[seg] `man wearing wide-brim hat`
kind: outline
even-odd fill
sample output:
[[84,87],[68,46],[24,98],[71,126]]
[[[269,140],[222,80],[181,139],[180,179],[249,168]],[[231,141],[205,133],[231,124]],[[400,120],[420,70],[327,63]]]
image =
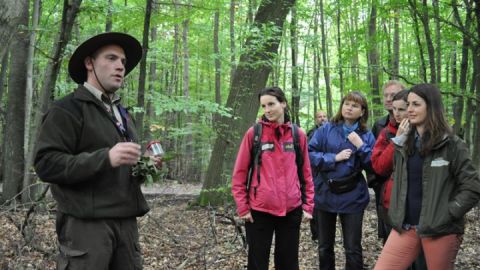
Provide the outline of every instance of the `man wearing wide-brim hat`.
[[74,92],[55,102],[44,117],[37,143],[35,162],[35,170],[42,180],[51,184],[52,194],[57,203],[57,210],[56,228],[60,252],[57,263],[57,269],[142,269],[141,255],[139,245],[136,217],[144,215],[149,209],[140,187],[142,180],[132,176],[131,170],[141,156],[141,147],[136,142],[135,127],[127,111],[120,103],[120,98],[115,92],[122,86],[124,78],[140,61],[142,54],[142,47],[135,38],[127,34],[110,32],[97,35],[83,42],[75,51],[70,59],[68,69],[70,76],[79,86]]

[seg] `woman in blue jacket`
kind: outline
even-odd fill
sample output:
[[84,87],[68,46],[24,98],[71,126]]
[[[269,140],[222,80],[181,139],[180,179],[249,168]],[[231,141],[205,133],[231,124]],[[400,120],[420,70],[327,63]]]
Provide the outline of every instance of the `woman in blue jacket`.
[[330,122],[324,125],[316,131],[309,143],[309,155],[312,167],[316,175],[314,179],[315,189],[315,214],[318,219],[318,247],[320,266],[320,270],[335,269],[335,260],[334,247],[337,215],[341,221],[346,259],[345,269],[363,269],[363,261],[361,240],[362,236],[362,227],[364,211],[369,201],[369,195],[366,181],[362,173],[363,169],[372,172],[370,159],[375,140],[373,134],[367,129],[368,111],[367,99],[360,92],[352,91],[343,98],[339,110]]

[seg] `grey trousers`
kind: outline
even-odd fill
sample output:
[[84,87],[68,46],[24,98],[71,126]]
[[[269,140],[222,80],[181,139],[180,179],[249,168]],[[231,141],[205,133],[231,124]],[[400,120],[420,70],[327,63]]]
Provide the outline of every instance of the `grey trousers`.
[[91,219],[82,219],[58,212],[57,213],[56,228],[58,239],[60,252],[57,258],[57,270],[81,270],[85,269],[100,270],[142,270],[142,260],[139,242],[137,222],[135,217],[127,218]]

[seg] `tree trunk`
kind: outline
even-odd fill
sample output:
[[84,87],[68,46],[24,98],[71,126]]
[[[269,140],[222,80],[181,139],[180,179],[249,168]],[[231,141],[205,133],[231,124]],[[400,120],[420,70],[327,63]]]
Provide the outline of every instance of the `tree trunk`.
[[[320,68],[319,54],[318,43],[318,10],[319,9],[315,8],[315,11],[313,15],[314,16],[313,21],[314,19],[314,26],[313,32],[314,30],[313,52],[313,95],[314,103],[313,101],[314,109],[314,113],[315,113],[319,110],[319,106],[321,109],[321,103],[319,90]],[[319,1],[317,0],[315,2],[315,7],[319,6],[318,5],[317,2]]]
[[235,23],[235,10],[236,4],[235,0],[231,0],[230,5],[230,18],[229,16],[230,23],[229,27],[230,39],[230,58],[231,64],[230,81],[230,85],[233,80],[233,76],[235,71],[236,62],[235,51],[235,27],[234,29]]
[[438,0],[432,0],[432,3],[434,11],[435,31],[436,56],[436,83],[440,84],[442,79],[441,72],[442,63],[441,60],[442,56],[441,43],[441,33],[440,18],[439,5]]
[[[213,46],[215,58],[215,102],[220,105],[221,103],[221,66],[219,46],[219,40],[218,36],[219,30],[219,20],[220,12],[217,10],[214,15],[214,25]],[[218,116],[215,116],[215,121],[218,120]],[[233,71],[233,66],[232,69]]]
[[325,23],[323,5],[323,0],[320,0],[319,3],[320,11],[321,35],[322,57],[323,69],[325,84],[326,92],[326,96],[327,114],[329,115],[333,115],[333,110],[332,95],[331,90],[330,79],[329,64],[327,60],[327,53],[328,49],[326,44]]
[[[2,58],[0,73],[0,104],[3,104],[3,99],[4,91],[5,87],[7,84],[5,79],[7,74],[9,60],[9,56],[8,49]],[[0,113],[2,116],[5,112],[4,108],[0,108]]]
[[114,0],[108,0],[108,4],[107,11],[106,21],[105,32],[110,32],[112,29],[112,13],[113,5],[112,1]]
[[[71,38],[71,34],[74,22],[79,10],[82,0],[64,0],[62,15],[62,20],[58,37],[52,50],[50,61],[48,62],[44,76],[44,83],[40,93],[40,96],[37,108],[40,108],[35,113],[33,117],[33,122],[31,128],[32,132],[31,133],[28,151],[25,168],[31,168],[33,165],[34,143],[36,140],[42,117],[47,110],[53,98],[53,92],[55,88],[56,82],[60,69],[65,48]],[[31,180],[23,180],[27,182]]]
[[[355,35],[349,35],[350,37],[350,46],[353,50],[351,58],[351,68],[352,78],[353,82],[357,82],[360,78],[360,75],[359,64],[360,66],[358,44]],[[352,1],[352,8],[351,10],[353,14],[349,15],[350,20],[350,24],[347,24],[347,28],[350,25],[353,29],[350,30],[357,34],[359,30],[358,28],[357,19],[359,15],[356,7],[358,4],[356,0]]]
[[[152,10],[153,0],[146,0],[146,10],[145,14],[143,31],[142,46],[143,53],[142,58],[140,62],[140,68],[138,89],[137,98],[137,107],[143,109],[145,105],[145,93],[146,77],[147,61],[147,57],[149,46],[149,37],[150,23]],[[144,112],[145,111],[141,110],[135,114],[136,125],[138,137],[139,142],[143,143],[144,135]]]
[[[467,83],[469,55],[469,48],[471,44],[471,40],[467,35],[463,35],[462,46],[462,57],[460,67],[459,84],[459,88],[460,92],[457,98],[456,102],[454,102],[453,109],[455,123],[453,127],[456,134],[464,135],[465,130],[462,126],[462,121],[464,106],[464,100],[463,96],[467,93]],[[467,6],[467,10],[465,18],[465,23],[463,24],[455,1],[452,5],[454,12],[455,17],[458,25],[463,25],[465,30],[468,31],[470,28],[472,16],[472,8],[469,6]]]
[[393,43],[393,58],[392,73],[394,74],[393,79],[398,79],[399,72],[400,46],[400,40],[399,19],[400,15],[398,9],[394,9],[394,31],[393,36],[394,34]]
[[340,23],[341,25],[341,15],[340,2],[337,2],[337,11],[336,15],[337,31],[337,35],[338,65],[339,78],[340,82],[339,89],[342,96],[343,96],[344,90],[343,68],[343,64],[342,53],[343,55],[342,49]]
[[423,82],[427,82],[427,78],[426,63],[424,56],[424,51],[420,36],[420,32],[419,28],[418,19],[419,15],[416,6],[416,0],[409,0],[410,8],[411,8],[411,12],[414,24],[414,28],[415,36],[417,44],[419,50],[420,66],[420,76],[423,80]]
[[23,9],[23,5],[22,1],[18,0],[0,0],[0,40],[2,41],[2,45],[0,47],[0,59],[2,59],[7,50],[12,39],[21,20],[21,16]]
[[[389,68],[391,73],[393,73],[393,62],[392,43],[393,43],[390,38],[391,34],[387,26],[387,23],[385,18],[382,18],[383,26],[385,34],[385,39],[387,50],[387,58],[388,68]],[[390,74],[389,77],[389,79],[393,79],[394,75]]]
[[[371,92],[373,97],[372,104],[381,104],[380,96],[379,77],[379,55],[377,47],[377,24],[376,26],[377,18],[377,4],[375,0],[371,2],[372,4],[368,26],[368,41],[369,48],[367,53],[368,57],[368,62],[369,70],[368,68],[369,79],[371,87]],[[383,110],[373,108],[373,114],[374,118],[380,116],[383,112]]]
[[[225,199],[220,193],[215,191],[217,187],[225,186],[225,184],[230,177],[235,158],[235,154],[243,134],[252,125],[258,112],[259,104],[257,96],[258,92],[265,87],[272,66],[269,64],[277,53],[281,35],[281,30],[287,14],[296,1],[293,0],[263,0],[258,9],[252,26],[257,31],[252,31],[245,44],[245,50],[241,55],[239,64],[235,72],[232,87],[227,100],[226,106],[232,109],[233,118],[223,117],[216,127],[218,131],[200,198],[200,205],[220,203]],[[235,120],[236,117],[240,117],[241,121]]]
[[[28,53],[26,67],[27,72],[26,77],[26,92],[25,103],[24,142],[24,160],[28,160],[28,147],[30,144],[30,132],[29,130],[31,121],[33,90],[33,75],[34,57],[36,38],[36,33],[38,25],[39,19],[40,0],[35,0],[34,3],[32,18],[32,29],[29,35],[29,40]],[[24,170],[23,183],[23,187],[27,187],[31,185],[32,181],[31,173],[33,172],[30,167],[25,167]],[[29,190],[22,194],[22,201],[25,203],[34,196],[29,195],[31,194]],[[25,166],[27,163],[25,161]]]
[[[198,174],[197,166],[193,162],[195,158],[193,132],[193,120],[191,114],[187,113],[185,116],[186,120],[186,135],[184,139],[183,148],[184,146],[183,157],[184,162],[182,166],[183,170],[182,171],[184,176],[182,180],[189,181],[195,181]],[[183,26],[182,40],[183,42],[183,93],[186,99],[186,100],[190,100],[190,72],[189,74],[190,66],[190,57],[188,40],[190,19],[185,19],[182,24]]]
[[292,122],[298,124],[299,122],[299,112],[300,98],[298,80],[298,69],[297,65],[298,47],[297,26],[297,22],[296,9],[294,5],[291,10],[290,36],[291,40],[291,46],[292,76],[291,80],[292,80],[292,90],[291,113],[291,118]]
[[[479,155],[480,147],[480,127],[479,129],[480,120],[479,122],[480,116],[480,44],[475,44],[475,45],[472,51],[472,60],[474,67],[473,79],[474,78],[472,82],[475,86],[476,96],[477,99],[475,103],[476,107],[475,118],[475,125],[473,131],[473,145],[472,158],[473,162],[477,168],[480,168],[480,153]],[[476,31],[480,31],[480,26],[478,26]]]
[[[172,53],[172,63],[170,72],[167,71],[167,77],[166,81],[167,89],[167,96],[172,97],[175,93],[178,87],[179,81],[178,76],[179,78],[179,58],[180,36],[180,28],[178,23],[174,23],[174,41]],[[180,170],[181,162],[177,161],[173,161],[169,170],[169,179],[177,179],[178,171]],[[168,112],[167,115],[166,127],[170,128],[175,127],[176,120],[177,116],[177,112]],[[178,136],[165,142],[166,148],[173,152],[177,152],[179,151],[175,148],[177,144]],[[178,17],[178,9],[179,9],[177,0],[173,0],[174,4],[174,17]],[[170,74],[170,82],[168,79],[168,74]],[[168,137],[168,129],[165,135]]]
[[[157,72],[157,66],[156,55],[152,53],[151,57],[149,72],[148,95],[147,101],[145,122],[144,129],[145,133],[144,136],[144,140],[147,142],[151,141],[152,139],[150,128],[150,124],[154,115],[152,100],[154,96],[155,90],[155,85],[158,79]],[[157,39],[157,27],[152,27],[150,32],[151,38],[151,42],[154,43]],[[161,82],[158,84],[161,85]]]
[[[0,75],[0,104],[3,104],[3,96],[4,90],[6,83],[5,77],[6,77],[8,67],[9,51],[7,50],[3,57],[1,62]],[[4,108],[0,108],[0,121],[1,119],[0,129],[1,133],[0,134],[0,141],[3,141],[5,130],[5,121],[4,123],[6,111]],[[4,147],[3,143],[2,145],[0,145],[0,182],[2,182],[3,178],[3,171],[1,168],[4,168],[3,163],[4,161],[3,156],[4,150],[3,152]]]
[[[26,84],[27,66],[24,64],[27,62],[29,46],[29,36],[28,31],[15,31],[12,44],[12,48],[16,48],[11,52],[11,63],[8,88],[8,102],[6,120],[6,127],[4,141],[4,160],[3,175],[4,179],[3,192],[3,199],[8,201],[14,198],[21,191],[24,167],[24,155],[25,111]],[[22,13],[20,15],[19,25],[28,27],[29,13],[29,0],[20,0]]]
[[436,71],[435,58],[435,52],[431,36],[429,24],[428,8],[427,4],[427,0],[423,0],[423,6],[422,10],[423,12],[422,16],[420,16],[422,24],[424,29],[425,37],[427,45],[427,50],[429,58],[430,72],[430,83],[436,83],[437,81]]

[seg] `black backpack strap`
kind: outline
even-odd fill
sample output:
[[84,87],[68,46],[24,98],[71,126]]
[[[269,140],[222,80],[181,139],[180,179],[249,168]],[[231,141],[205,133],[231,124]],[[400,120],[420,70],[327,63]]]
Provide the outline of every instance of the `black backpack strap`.
[[298,127],[295,123],[291,125],[292,130],[292,134],[294,146],[296,157],[297,172],[300,182],[300,186],[302,197],[302,203],[306,203],[305,179],[303,172],[303,168],[304,162],[302,150],[300,144],[299,134]]
[[256,165],[257,169],[257,178],[258,184],[260,181],[260,174],[259,169],[260,171],[261,155],[261,144],[262,126],[260,123],[256,123],[253,127],[254,131],[253,142],[251,150],[251,156],[249,168],[247,176],[247,183],[246,185],[247,193],[249,192],[253,175],[253,172]]

